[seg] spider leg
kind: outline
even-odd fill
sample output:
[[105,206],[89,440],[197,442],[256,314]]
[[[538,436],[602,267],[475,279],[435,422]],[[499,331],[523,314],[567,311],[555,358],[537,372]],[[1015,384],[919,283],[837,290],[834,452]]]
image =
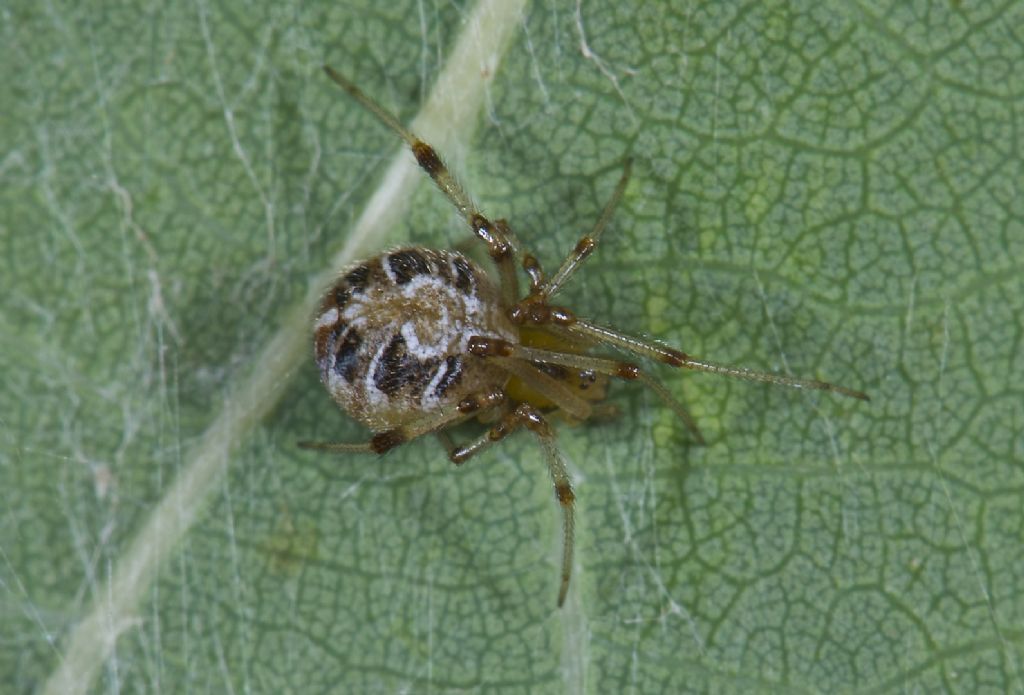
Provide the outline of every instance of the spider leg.
[[534,278],[534,272],[540,273],[540,265],[531,254],[522,252],[523,248],[508,222],[504,219],[497,219],[493,223],[496,236],[505,240],[512,250],[512,256],[508,258],[496,258],[488,246],[489,253],[494,261],[499,273],[499,285],[503,302],[510,306],[519,300],[519,280],[515,268],[515,259],[520,257],[523,268]]
[[339,453],[373,453],[382,454],[399,445],[421,436],[467,419],[484,411],[498,406],[505,402],[506,394],[499,387],[471,394],[454,406],[430,413],[405,425],[375,433],[367,443],[340,443],[298,442],[300,448]]
[[354,443],[336,442],[328,442],[298,441],[297,446],[304,449],[320,451],[331,453],[375,453],[371,442]]
[[478,453],[523,427],[534,433],[540,443],[559,504],[563,513],[563,544],[561,576],[557,605],[562,607],[568,590],[571,574],[574,546],[574,504],[575,498],[567,468],[558,448],[554,430],[540,412],[530,404],[522,403],[503,417],[485,433],[467,444],[449,449],[449,456],[453,463],[460,465]]
[[706,443],[694,419],[681,403],[658,381],[631,363],[593,356],[547,350],[523,346],[491,338],[473,337],[469,343],[468,351],[483,356],[492,355],[503,362],[515,358],[531,362],[539,362],[558,365],[580,370],[589,370],[626,380],[638,380],[653,390],[656,394],[684,423],[698,443],[702,445]]
[[439,430],[435,432],[435,436],[445,450],[450,454],[456,445],[452,437],[444,430]]
[[621,198],[628,183],[631,173],[632,159],[626,159],[623,172],[611,196],[605,206],[593,229],[579,239],[574,249],[565,259],[555,274],[544,283],[532,288],[532,294],[544,301],[555,295],[595,249],[600,238]]
[[459,183],[433,147],[419,138],[400,123],[398,119],[360,89],[352,82],[329,66],[324,65],[323,69],[330,78],[387,127],[400,136],[410,147],[419,165],[431,178],[435,184],[456,208],[469,225],[475,235],[487,245],[488,253],[498,268],[501,284],[502,295],[509,305],[518,300],[518,283],[516,275],[515,263],[520,254],[520,247],[508,224],[504,220],[490,221],[482,213],[466,191]]
[[573,418],[580,421],[590,419],[593,409],[592,404],[578,395],[563,383],[539,370],[533,365],[519,359],[492,356],[493,361],[502,368],[517,377],[525,384],[538,393],[542,393],[561,410]]
[[576,319],[556,329],[578,336],[585,336],[597,342],[607,344],[627,352],[650,358],[673,367],[713,373],[740,379],[766,383],[793,388],[829,391],[848,397],[868,401],[869,397],[863,392],[816,379],[799,378],[740,367],[721,364],[688,355],[684,352],[583,320]]

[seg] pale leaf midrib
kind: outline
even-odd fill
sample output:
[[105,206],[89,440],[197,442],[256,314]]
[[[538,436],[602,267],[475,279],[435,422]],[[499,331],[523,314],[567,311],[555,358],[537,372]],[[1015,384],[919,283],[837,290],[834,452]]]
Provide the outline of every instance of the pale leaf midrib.
[[[409,153],[403,150],[393,158],[380,184],[332,262],[315,277],[303,301],[286,311],[278,332],[269,340],[245,378],[232,392],[159,503],[148,516],[96,596],[89,611],[70,632],[62,657],[43,688],[44,693],[67,695],[87,691],[125,629],[138,626],[137,609],[161,567],[202,512],[228,465],[232,447],[243,440],[271,409],[300,362],[308,358],[311,310],[323,288],[341,267],[383,245],[405,214],[412,189],[424,180]],[[494,75],[501,56],[519,24],[524,1],[481,0],[457,37],[451,55],[413,126],[443,152],[457,137],[465,142],[474,131],[489,80],[481,75]],[[324,78],[325,90],[332,87]]]

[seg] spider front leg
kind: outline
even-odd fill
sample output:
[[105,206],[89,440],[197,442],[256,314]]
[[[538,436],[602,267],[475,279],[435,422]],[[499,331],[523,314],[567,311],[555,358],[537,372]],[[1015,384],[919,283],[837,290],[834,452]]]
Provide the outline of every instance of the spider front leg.
[[571,574],[574,546],[574,503],[575,497],[567,469],[559,450],[553,428],[538,410],[529,404],[522,403],[505,415],[486,432],[466,445],[453,447],[449,451],[450,460],[457,465],[463,464],[470,458],[523,427],[534,433],[540,443],[548,470],[554,486],[556,498],[563,512],[563,548],[560,587],[557,602],[558,607],[562,606],[567,595]]
[[797,389],[828,391],[847,397],[869,402],[869,396],[861,391],[819,380],[795,377],[717,363],[709,360],[694,357],[676,349],[664,346],[652,341],[632,336],[610,328],[575,318],[556,329],[612,346],[621,350],[652,359],[673,367],[713,373],[738,379],[765,383]]
[[557,293],[595,249],[602,234],[622,197],[631,175],[632,160],[627,157],[621,177],[593,229],[578,240],[574,249],[565,259],[562,264],[552,277],[545,282],[537,283],[531,290],[533,295],[538,299],[545,302]]
[[[503,220],[490,221],[481,211],[445,164],[436,150],[400,123],[397,118],[365,93],[352,82],[329,66],[323,66],[328,76],[382,123],[397,134],[409,145],[418,164],[455,207],[477,237],[487,245],[488,253],[496,265],[500,276],[502,297],[510,305],[518,300],[518,283],[516,275],[516,259],[520,258],[520,247],[508,224]],[[539,264],[530,256],[530,263],[524,259],[523,268],[534,278],[531,267],[536,265],[539,273]],[[534,283],[539,285],[539,280],[535,278]]]
[[[500,291],[503,302],[507,305],[513,305],[519,298],[518,277],[516,273],[516,258],[520,257],[520,245],[506,220],[499,219],[492,223],[480,211],[475,211],[467,220],[475,236],[487,245],[488,254],[498,270]],[[527,256],[537,267],[539,273],[539,265],[532,256]],[[522,266],[527,267],[525,258]]]

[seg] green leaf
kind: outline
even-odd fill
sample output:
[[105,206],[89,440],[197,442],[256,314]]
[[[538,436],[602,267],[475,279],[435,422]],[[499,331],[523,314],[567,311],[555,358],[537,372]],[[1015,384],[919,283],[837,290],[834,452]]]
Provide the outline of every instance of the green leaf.
[[[481,19],[478,6],[417,3],[97,6],[9,3],[0,30],[7,98],[0,101],[0,242],[4,261],[0,316],[0,680],[15,692],[77,690],[143,692],[653,692],[1016,691],[1024,688],[1024,513],[1022,127],[1024,5],[962,2],[927,3],[534,3],[520,16],[508,2]],[[631,155],[634,176],[600,248],[563,294],[576,313],[717,361],[826,379],[870,393],[869,403],[651,367],[669,389],[688,404],[709,442],[701,449],[651,393],[629,383],[611,389],[617,420],[558,429],[578,497],[576,566],[567,606],[555,610],[561,522],[537,444],[523,433],[456,470],[431,437],[377,457],[336,457],[297,449],[299,439],[362,441],[368,435],[335,408],[312,365],[310,324],[317,291],[342,262],[402,242],[449,247],[473,242],[397,140],[319,72],[330,61],[437,146],[488,214],[506,218],[549,270],[591,227]]]

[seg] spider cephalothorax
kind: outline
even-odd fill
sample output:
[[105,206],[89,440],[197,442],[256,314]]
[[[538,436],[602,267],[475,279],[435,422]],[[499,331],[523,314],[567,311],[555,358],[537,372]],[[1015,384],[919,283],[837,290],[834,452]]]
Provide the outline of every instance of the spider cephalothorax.
[[[574,493],[547,414],[555,411],[573,421],[584,421],[603,411],[604,383],[610,378],[641,381],[680,417],[698,442],[704,441],[690,415],[663,385],[632,363],[589,354],[592,349],[604,345],[667,365],[791,387],[824,390],[867,401],[864,393],[818,380],[802,379],[717,364],[577,317],[570,309],[550,302],[594,249],[629,181],[629,163],[593,230],[582,237],[554,274],[546,276],[536,258],[524,250],[505,221],[487,219],[453,177],[433,148],[403,127],[394,117],[332,68],[324,68],[331,78],[409,144],[419,164],[457,209],[486,249],[497,270],[497,287],[482,270],[460,253],[419,248],[395,249],[347,268],[323,299],[315,323],[315,353],[322,380],[340,407],[375,432],[365,444],[302,443],[304,447],[339,452],[384,452],[426,433],[438,433],[446,444],[451,461],[458,464],[519,429],[526,428],[538,438],[563,514],[563,551],[558,606],[565,601],[572,567]],[[488,425],[486,432],[460,447],[450,443],[443,430],[475,417]],[[519,268],[529,277],[529,292],[519,295]]]

